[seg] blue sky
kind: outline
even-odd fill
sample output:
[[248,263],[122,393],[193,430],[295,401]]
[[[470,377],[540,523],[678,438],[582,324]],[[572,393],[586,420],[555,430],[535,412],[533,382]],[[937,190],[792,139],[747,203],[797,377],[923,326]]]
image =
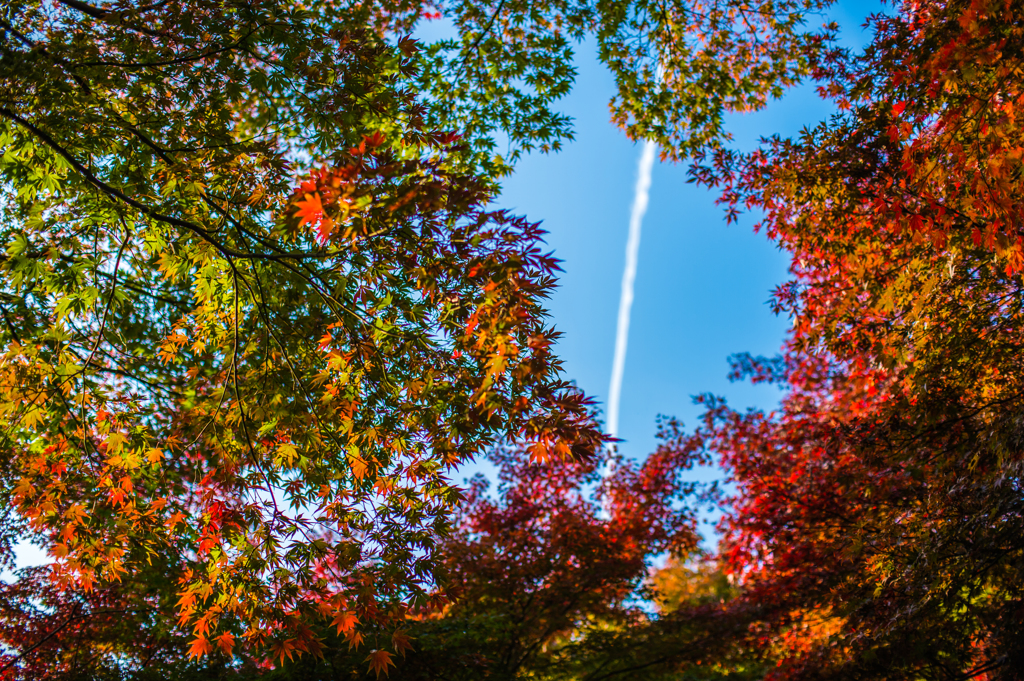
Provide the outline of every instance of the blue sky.
[[[643,225],[619,420],[620,447],[628,456],[641,457],[654,448],[657,414],[675,415],[692,427],[700,414],[691,397],[707,391],[726,397],[735,408],[773,408],[781,393],[774,387],[728,382],[728,355],[740,352],[773,355],[779,351],[789,320],[772,315],[768,302],[771,290],[786,279],[788,258],[762,235],[752,233],[757,216],[744,215],[738,224],[728,225],[712,191],[686,183],[686,166],[660,162],[654,167],[649,206]],[[568,376],[603,403],[607,401],[628,224],[640,149],[609,121],[608,102],[615,90],[611,75],[596,59],[594,45],[584,42],[577,53],[578,79],[574,91],[562,101],[562,110],[575,118],[576,140],[557,154],[527,156],[507,183],[497,204],[542,222],[549,232],[548,243],[563,262],[561,285],[550,305],[555,324],[565,335],[558,348]],[[729,124],[739,146],[751,149],[762,135],[794,133],[827,117],[831,108],[804,85],[759,113],[730,116]],[[871,36],[860,27],[868,13],[880,9],[878,2],[840,2],[830,14],[842,25],[842,42],[853,48],[864,44]]]
[[[656,162],[653,172],[649,204],[643,225],[619,415],[620,452],[640,459],[655,449],[657,415],[677,416],[690,429],[697,425],[702,409],[693,403],[693,396],[709,392],[726,398],[732,408],[773,410],[782,395],[778,387],[728,381],[729,355],[742,352],[772,356],[780,351],[790,319],[773,315],[768,301],[774,288],[787,279],[788,257],[763,235],[752,232],[758,216],[748,214],[728,226],[713,191],[687,183],[686,165]],[[605,406],[608,396],[628,227],[641,148],[610,123],[608,104],[615,90],[611,74],[598,62],[594,43],[583,43],[577,51],[578,78],[573,92],[562,101],[562,110],[575,119],[576,139],[558,154],[527,156],[506,183],[497,204],[542,223],[549,232],[547,242],[563,263],[560,285],[550,304],[553,321],[564,335],[557,349],[565,364],[566,375]],[[728,124],[738,147],[752,150],[763,135],[791,135],[826,118],[833,109],[816,95],[813,84],[795,88],[760,112],[729,116]],[[865,46],[872,34],[861,26],[869,14],[884,9],[879,0],[840,0],[829,13],[841,25],[840,44],[855,49]],[[700,528],[708,549],[717,544],[714,526],[719,514],[704,512]],[[494,472],[485,461],[465,467],[465,475]],[[693,473],[698,480],[722,479],[724,474],[713,468]]]

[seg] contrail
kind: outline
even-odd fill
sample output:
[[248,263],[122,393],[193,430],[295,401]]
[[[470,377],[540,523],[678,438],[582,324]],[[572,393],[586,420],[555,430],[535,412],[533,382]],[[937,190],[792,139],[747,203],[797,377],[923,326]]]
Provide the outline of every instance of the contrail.
[[609,391],[607,433],[613,436],[617,436],[620,398],[629,331],[631,306],[634,298],[634,283],[636,274],[642,221],[647,209],[656,145],[653,141],[645,140],[638,167],[638,173],[627,241],[625,266],[622,279],[615,348]]

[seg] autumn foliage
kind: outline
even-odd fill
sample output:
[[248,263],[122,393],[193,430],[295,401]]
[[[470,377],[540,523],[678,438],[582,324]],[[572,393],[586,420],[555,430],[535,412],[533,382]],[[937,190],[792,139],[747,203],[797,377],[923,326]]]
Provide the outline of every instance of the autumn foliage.
[[[868,21],[873,36],[863,52],[837,48],[835,24],[809,21],[830,2],[604,3],[298,4],[268,0],[136,3],[20,0],[0,9],[0,238],[0,499],[0,563],[23,535],[45,544],[53,562],[0,587],[0,673],[12,678],[407,678],[1017,679],[1024,664],[1022,277],[1024,10],[1008,0],[922,0],[897,4]],[[612,116],[632,137],[657,139],[666,158],[689,161],[693,180],[717,191],[731,221],[747,209],[760,215],[759,229],[792,257],[791,279],[773,292],[774,309],[794,320],[780,357],[734,357],[734,378],[776,383],[785,391],[777,411],[737,411],[711,395],[694,431],[666,419],[662,447],[638,463],[610,451],[593,402],[563,377],[545,305],[559,268],[538,225],[491,204],[522,152],[555,150],[572,135],[568,119],[550,107],[572,85],[571,40],[591,36],[616,79]],[[753,152],[731,149],[724,114],[760,108],[789,86],[810,78],[837,113],[794,138],[766,137]],[[717,555],[700,549],[695,520],[703,503],[724,509]],[[403,35],[442,12],[458,36],[426,45]],[[458,486],[458,466],[483,456],[500,470],[496,492],[480,479]],[[694,466],[715,461],[726,470],[731,486],[698,486],[688,478]]]
[[1014,2],[912,2],[873,20],[874,40],[861,56],[835,50],[820,65],[821,93],[835,102],[839,114],[794,140],[773,138],[749,156],[727,152],[706,155],[693,172],[699,180],[724,187],[723,200],[730,208],[755,207],[765,212],[761,228],[793,256],[792,281],[776,290],[775,304],[795,321],[783,356],[773,361],[744,358],[737,372],[787,385],[787,397],[775,414],[741,414],[714,403],[700,437],[721,455],[738,486],[727,521],[722,558],[746,588],[745,598],[765,606],[763,651],[778,664],[772,678],[1017,678],[1023,665],[1021,601],[1020,414],[1021,205],[1020,69],[1024,45],[1020,9]]
[[[503,440],[522,439],[537,459],[583,457],[603,442],[585,397],[561,379],[543,304],[558,268],[535,224],[488,207],[495,185],[470,165],[460,135],[426,127],[421,103],[398,80],[415,72],[415,41],[385,42],[373,34],[271,3],[233,7],[201,2],[119,12],[80,4],[17,4],[6,30],[15,41],[5,62],[2,141],[4,182],[18,189],[4,198],[3,333],[0,386],[6,498],[14,509],[13,528],[44,540],[54,560],[49,580],[68,597],[53,596],[53,631],[10,612],[18,670],[72,671],[83,662],[73,641],[104,612],[146,610],[155,627],[190,632],[186,657],[258,655],[277,662],[321,650],[314,626],[327,621],[358,645],[361,625],[398,621],[436,585],[436,543],[447,533],[462,495],[449,471]],[[39,102],[13,88],[30,71],[38,87],[64,93]],[[304,153],[324,162],[298,179],[292,156]],[[96,590],[123,606],[93,606]],[[154,570],[152,590],[131,583]],[[150,664],[141,648],[129,654],[137,664]]]

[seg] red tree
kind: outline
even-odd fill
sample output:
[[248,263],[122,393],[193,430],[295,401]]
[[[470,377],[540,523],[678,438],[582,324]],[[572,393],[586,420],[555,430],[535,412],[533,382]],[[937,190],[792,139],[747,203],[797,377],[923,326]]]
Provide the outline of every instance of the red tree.
[[874,17],[875,39],[862,55],[833,51],[818,70],[823,95],[833,100],[841,113],[795,140],[772,138],[750,156],[724,151],[705,156],[693,172],[698,180],[724,188],[723,199],[734,213],[745,206],[765,211],[761,227],[793,256],[792,280],[774,295],[778,309],[793,315],[794,326],[783,358],[772,362],[746,359],[740,369],[758,380],[783,379],[789,391],[778,412],[740,414],[714,403],[698,439],[719,453],[738,487],[725,526],[723,557],[745,588],[744,600],[764,606],[762,650],[779,664],[776,676],[790,678],[1018,678],[1024,662],[1020,632],[1024,623],[1024,514],[1021,491],[1024,377],[1021,371],[1022,215],[1020,106],[1024,101],[1018,74],[1024,66],[1024,15],[1016,2],[903,2],[892,16]]

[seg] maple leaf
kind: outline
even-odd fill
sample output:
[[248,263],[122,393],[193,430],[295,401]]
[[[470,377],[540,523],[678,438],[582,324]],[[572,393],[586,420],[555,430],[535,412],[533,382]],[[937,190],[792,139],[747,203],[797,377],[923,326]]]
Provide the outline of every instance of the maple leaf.
[[198,554],[201,555],[207,554],[213,548],[218,545],[219,541],[216,537],[206,536],[201,540],[197,549]]
[[289,443],[282,443],[277,450],[278,459],[283,462],[285,466],[291,466],[299,456],[295,446]]
[[368,468],[367,462],[357,455],[350,454],[348,458],[353,475],[356,480],[362,480],[366,475]]
[[391,653],[384,650],[373,650],[364,661],[369,662],[369,667],[371,671],[375,672],[377,679],[382,675],[388,676],[388,665],[395,666]]
[[107,453],[113,455],[119,454],[123,449],[123,445],[130,439],[122,433],[118,432],[112,432],[105,441]]
[[306,194],[303,199],[295,204],[297,208],[294,216],[300,218],[299,227],[308,223],[315,224],[324,216],[324,211],[321,196],[319,192],[310,194]]
[[[419,50],[419,41],[409,36],[402,36],[398,41],[397,46],[402,53],[407,57],[411,56]],[[433,13],[428,12],[424,12],[424,18],[440,18],[440,13],[435,17]]]
[[234,646],[234,636],[229,632],[225,632],[216,639],[218,647],[225,655],[230,655]]
[[276,658],[279,663],[283,663],[286,659],[291,660],[296,650],[296,643],[295,639],[285,639],[274,643],[271,647],[271,659]]
[[177,603],[178,610],[187,610],[194,607],[197,597],[195,592],[191,590],[180,592],[180,597]]
[[321,242],[326,243],[329,239],[334,230],[336,223],[329,216],[324,216],[318,225],[317,234]]
[[550,459],[550,450],[548,444],[541,442],[536,442],[529,447],[529,454],[532,461],[538,463],[544,463]]
[[[384,143],[385,139],[386,139],[383,133],[379,131],[375,131],[374,133],[364,136],[363,140],[368,148],[374,148],[379,146]],[[408,40],[405,45],[409,45]],[[415,45],[415,40],[411,42]]]
[[212,651],[212,645],[209,640],[202,636],[198,636],[191,642],[188,653],[189,659],[200,658],[208,654]]
[[335,627],[339,635],[346,634],[354,629],[358,623],[358,619],[354,612],[348,611],[337,613],[332,621],[330,626]]
[[413,649],[410,638],[406,632],[397,629],[392,635],[393,646],[400,656],[404,657],[405,651]]
[[345,633],[345,638],[348,644],[349,650],[360,647],[363,644],[364,637],[358,630],[352,629]]
[[208,612],[200,618],[193,626],[193,633],[196,635],[205,637],[211,626],[213,614]]
[[124,502],[125,493],[123,489],[119,487],[115,487],[110,490],[108,494],[111,504],[116,505],[122,505]]

